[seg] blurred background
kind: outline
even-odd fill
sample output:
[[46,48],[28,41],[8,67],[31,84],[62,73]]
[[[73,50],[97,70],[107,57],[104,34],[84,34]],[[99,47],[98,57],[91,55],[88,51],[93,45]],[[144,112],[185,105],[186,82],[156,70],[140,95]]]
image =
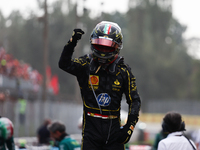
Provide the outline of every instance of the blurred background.
[[[8,0],[0,0],[0,107],[0,115],[7,117],[12,120],[15,126],[14,137],[35,137],[38,128],[47,117],[53,120],[62,120],[66,124],[68,133],[76,135],[80,135],[82,130],[78,127],[82,113],[82,102],[79,87],[75,77],[64,72],[58,68],[58,61],[61,53],[64,46],[70,38],[74,28],[82,28],[85,32],[82,39],[80,40],[73,56],[78,57],[91,52],[89,42],[90,34],[97,23],[103,20],[117,22],[122,29],[123,37],[123,48],[119,54],[125,57],[125,62],[129,64],[133,73],[136,77],[138,89],[142,100],[141,117],[131,142],[139,142],[151,144],[153,142],[155,134],[161,130],[162,119],[165,113],[172,110],[176,111],[182,114],[186,124],[187,133],[192,132],[200,128],[200,59],[200,22],[198,18],[199,11],[198,6],[200,5],[198,0],[185,1],[177,0],[111,0],[107,1],[103,0],[31,0],[27,1],[23,0],[16,1]],[[122,110],[126,112],[128,107],[124,98],[122,104]]]

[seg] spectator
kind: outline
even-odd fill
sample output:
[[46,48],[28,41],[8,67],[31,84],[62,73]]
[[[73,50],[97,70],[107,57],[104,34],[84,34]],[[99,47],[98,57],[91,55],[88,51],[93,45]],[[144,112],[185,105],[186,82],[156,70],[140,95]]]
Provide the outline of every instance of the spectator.
[[50,132],[52,138],[54,138],[58,144],[59,149],[62,150],[80,150],[80,144],[76,140],[71,138],[69,134],[66,133],[66,128],[64,124],[58,121],[53,122],[51,125],[50,124],[48,128]]
[[185,131],[185,124],[183,120],[182,122],[182,117],[179,113],[173,112],[168,112],[163,119],[162,128],[164,132],[168,133],[168,136],[164,139],[159,142],[158,146],[158,150],[196,150],[196,147],[192,140],[189,139],[185,136],[183,131]]
[[6,66],[7,62],[6,59],[2,59],[1,62],[1,73],[3,74],[7,74]]
[[26,115],[25,117],[26,113],[26,110],[27,100],[23,98],[25,97],[21,96],[20,96],[18,100],[19,102],[20,107],[19,110],[19,114],[20,124],[23,125],[25,124],[25,119]]
[[1,117],[0,115],[0,150],[15,150],[15,146],[13,136],[13,124],[8,118],[4,117]]
[[50,133],[47,127],[51,122],[51,120],[50,119],[46,119],[45,121],[44,119],[44,122],[41,126],[41,128],[40,126],[37,132],[38,141],[39,145],[49,145],[50,139]]

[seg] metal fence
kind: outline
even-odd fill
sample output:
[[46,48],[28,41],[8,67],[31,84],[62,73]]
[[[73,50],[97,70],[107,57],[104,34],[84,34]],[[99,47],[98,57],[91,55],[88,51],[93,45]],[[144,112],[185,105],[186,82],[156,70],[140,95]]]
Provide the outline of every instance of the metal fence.
[[169,111],[176,111],[182,114],[191,115],[200,115],[200,110],[199,112],[200,104],[200,100],[189,100],[191,99],[185,100],[167,99],[165,100],[161,99],[163,100],[156,99],[158,100],[150,100],[146,101],[142,104],[145,111],[145,112],[150,113],[164,113],[164,114]]
[[48,102],[48,101],[42,104],[40,101],[35,101],[33,102],[27,101],[26,110],[24,114],[24,124],[23,122],[20,118],[20,110],[19,112],[20,107],[20,103],[17,101],[14,101],[8,100],[4,102],[0,102],[0,115],[3,116],[7,117],[11,120],[13,121],[14,127],[14,133],[15,137],[26,136],[36,136],[37,130],[43,122],[43,120],[47,118],[52,120],[59,120],[66,124],[68,134],[77,134],[81,133],[81,131],[78,127],[79,119],[82,115],[82,105],[80,104],[69,103],[63,102]]
[[[52,120],[59,120],[66,124],[68,134],[81,134],[81,129],[78,128],[78,124],[80,123],[80,119],[82,115],[83,108],[81,104],[72,103],[72,101],[63,102],[59,101],[47,101],[42,104],[40,100],[34,101],[27,100],[26,110],[24,116],[25,118],[24,123],[20,119],[20,110],[19,101],[15,100],[7,100],[3,102],[0,100],[0,115],[8,118],[13,121],[14,125],[15,137],[20,137],[24,136],[28,137],[32,136],[36,136],[37,130],[42,123],[45,118],[48,118]],[[142,112],[149,113],[165,113],[172,110],[175,110],[182,114],[195,115],[200,115],[200,110],[199,112],[200,105],[199,101],[191,101],[165,100],[166,101],[160,100],[150,100],[147,102],[143,102],[142,105],[143,105]],[[128,111],[128,106],[124,99],[121,106],[124,111]]]

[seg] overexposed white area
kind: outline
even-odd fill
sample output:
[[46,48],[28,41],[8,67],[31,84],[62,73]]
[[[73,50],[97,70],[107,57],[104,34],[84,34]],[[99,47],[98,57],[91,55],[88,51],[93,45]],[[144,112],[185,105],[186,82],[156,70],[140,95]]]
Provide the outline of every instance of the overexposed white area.
[[[200,8],[200,0],[172,0],[172,8],[173,16],[180,22],[188,27],[186,32],[185,34],[185,38],[196,37],[200,37],[200,21],[199,17],[200,11],[199,6]],[[103,11],[109,13],[111,13],[117,10],[118,11],[122,13],[126,12],[128,8],[128,4],[129,0],[85,0],[87,1],[79,0],[72,0],[73,2],[77,1],[81,8],[84,5],[91,8],[94,13],[96,12],[94,11]],[[7,16],[14,10],[19,10],[23,14],[25,15],[31,11],[39,11],[38,7],[37,0],[0,0],[0,11],[6,16]],[[58,0],[48,0],[47,1],[50,5],[53,1],[54,2]],[[45,0],[39,0],[42,2]]]
[[172,7],[173,16],[181,23],[188,26],[187,30],[185,34],[186,39],[187,38],[192,37],[199,37],[200,39],[200,21],[199,17],[200,11],[199,6],[200,8],[200,0],[173,0]]

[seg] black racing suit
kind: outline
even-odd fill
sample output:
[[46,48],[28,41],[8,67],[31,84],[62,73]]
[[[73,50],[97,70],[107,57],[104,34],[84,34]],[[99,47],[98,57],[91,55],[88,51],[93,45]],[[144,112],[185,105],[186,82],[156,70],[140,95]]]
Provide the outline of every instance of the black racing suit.
[[[123,58],[118,56],[116,60],[105,69],[101,68],[99,70],[99,64],[92,59],[91,55],[85,55],[79,58],[72,59],[72,55],[74,50],[75,45],[69,42],[64,48],[59,61],[59,67],[63,70],[71,74],[76,76],[80,87],[83,104],[83,119],[82,142],[81,150],[124,150],[124,143],[128,142],[128,138],[123,141],[118,142],[121,137],[120,133],[120,127],[121,125],[120,120],[120,116],[121,102],[123,93],[125,94],[127,102],[129,106],[129,111],[127,125],[133,124],[134,127],[138,120],[138,119],[141,102],[140,99],[135,82],[135,78],[131,72],[129,67],[123,62]],[[127,132],[131,136],[132,132],[131,131]],[[127,129],[129,130],[129,126]]]

